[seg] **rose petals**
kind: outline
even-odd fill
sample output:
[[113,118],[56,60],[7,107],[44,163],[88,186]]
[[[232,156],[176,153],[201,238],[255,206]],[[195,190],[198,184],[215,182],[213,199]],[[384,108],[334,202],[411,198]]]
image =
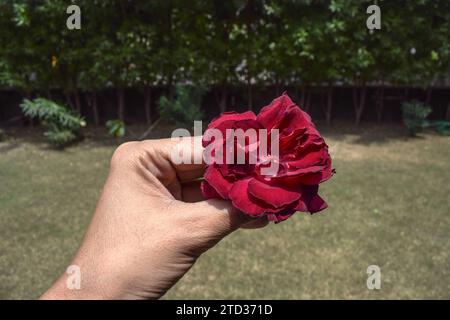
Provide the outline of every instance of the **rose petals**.
[[278,126],[281,122],[286,116],[286,112],[289,107],[295,105],[287,94],[283,94],[283,95],[273,100],[270,105],[266,106],[260,112],[257,117],[258,122],[266,129],[278,128]]
[[[334,172],[331,166],[331,161],[327,145],[312,122],[310,116],[295,105],[285,92],[283,95],[275,99],[257,115],[249,111],[241,114],[234,112],[223,113],[209,124],[208,129],[216,129],[222,133],[222,141],[216,141],[205,135],[203,145],[223,148],[223,153],[212,153],[213,161],[221,156],[223,164],[214,161],[208,167],[205,173],[205,181],[202,185],[202,192],[206,198],[220,197],[231,200],[236,208],[253,217],[264,215],[271,221],[279,222],[287,219],[297,211],[315,213],[326,208],[327,204],[318,194],[318,184],[330,178]],[[276,150],[271,142],[259,139],[270,137],[271,129],[279,129],[279,154],[272,154],[272,150]],[[227,141],[227,129],[240,130],[246,137],[238,139],[234,138]],[[268,146],[268,151],[262,154],[258,153],[259,149],[262,145]],[[264,174],[271,165],[276,165],[273,172]],[[266,129],[268,134],[259,134],[259,129]],[[245,154],[245,163],[239,163],[235,160],[241,160]],[[250,162],[250,155],[252,160],[257,162]],[[235,130],[233,134],[238,135]]]
[[225,179],[222,175],[217,169],[217,168],[213,166],[210,166],[206,169],[204,177],[207,182],[212,186],[223,199],[228,199],[228,195],[232,187],[232,183],[231,183]]
[[245,180],[240,180],[235,183],[231,189],[230,194],[229,192],[229,197],[233,204],[233,206],[245,213],[252,216],[258,216],[265,213],[265,208],[256,203],[251,200],[247,191],[249,182],[249,179]]
[[222,198],[218,192],[205,180],[204,182],[203,180],[200,186],[202,193],[205,199]]
[[278,187],[271,186],[256,179],[250,179],[248,186],[248,192],[256,198],[257,198],[276,208],[281,208],[293,203],[299,199],[300,199],[301,194],[295,191],[291,191]]

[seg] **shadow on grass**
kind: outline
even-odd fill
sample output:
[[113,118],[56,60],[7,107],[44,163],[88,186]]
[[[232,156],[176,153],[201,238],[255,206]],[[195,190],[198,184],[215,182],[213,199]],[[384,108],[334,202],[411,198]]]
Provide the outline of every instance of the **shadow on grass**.
[[[84,145],[92,147],[115,147],[124,142],[140,140],[139,139],[142,133],[146,131],[147,126],[141,125],[132,125],[127,127],[127,134],[122,138],[118,140],[108,135],[106,128],[102,127],[89,126],[83,130],[84,138],[83,140],[75,142],[63,149],[52,147],[46,140],[43,134],[44,132],[43,128],[38,126],[34,127],[12,127],[7,130],[7,140],[0,144],[0,153],[6,153],[18,147],[22,144],[27,143],[32,144],[45,151],[63,151],[79,145]],[[169,138],[174,126],[160,125],[153,130],[148,136],[147,139],[154,139]]]
[[19,147],[20,147],[20,144],[16,142],[9,143],[8,140],[0,144],[0,154],[5,153],[6,153]]
[[[104,127],[89,127],[84,130],[85,139],[90,145],[97,146],[102,146],[111,147],[120,145],[122,143],[133,141],[139,141],[142,135],[148,128],[148,126],[142,125],[129,125],[126,129],[127,133],[123,138],[117,139],[113,138],[109,135]],[[172,125],[160,124],[152,130],[152,132],[144,139],[157,139],[170,138],[172,131],[176,128]]]
[[407,131],[401,123],[386,123],[382,124],[372,123],[364,123],[358,126],[348,122],[336,122],[329,126],[322,123],[317,124],[319,131],[325,136],[340,141],[347,139],[349,136],[353,137],[352,143],[363,145],[381,144],[393,141],[407,141],[411,139],[424,139],[420,135],[413,137],[408,135]]
[[[317,122],[317,126],[322,135],[326,138],[330,138],[338,141],[342,141],[351,137],[351,142],[355,144],[365,145],[380,144],[396,141],[420,140],[424,138],[420,134],[415,137],[409,136],[404,126],[400,123],[386,123],[382,124],[372,123],[363,123],[359,127],[348,121],[335,121],[332,125],[328,126],[321,122]],[[126,136],[118,140],[113,138],[108,135],[106,128],[90,126],[82,130],[85,136],[84,140],[67,147],[69,149],[73,146],[82,144],[93,147],[115,147],[122,143],[130,141],[137,141],[148,126],[142,125],[128,125]],[[49,150],[58,151],[59,149],[54,148],[48,144],[43,136],[43,129],[39,127],[17,127],[9,129],[7,133],[9,138],[6,145],[0,147],[0,152],[7,152],[16,148],[22,143],[31,143],[44,150]],[[159,124],[145,139],[155,139],[170,138],[172,132],[175,128],[173,125]],[[437,134],[432,131],[426,130],[426,134]]]

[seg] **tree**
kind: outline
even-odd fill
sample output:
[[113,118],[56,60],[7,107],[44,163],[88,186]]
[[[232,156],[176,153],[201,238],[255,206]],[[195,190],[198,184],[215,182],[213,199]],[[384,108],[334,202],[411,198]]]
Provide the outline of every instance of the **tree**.
[[321,10],[315,18],[317,25],[312,36],[315,40],[316,62],[317,64],[315,70],[322,70],[314,73],[317,80],[325,85],[326,89],[324,105],[324,109],[327,125],[331,124],[333,105],[333,88],[336,81],[341,80],[345,74],[345,69],[347,61],[344,53],[346,48],[349,44],[349,40],[345,33],[346,27],[346,23],[342,16],[344,5],[343,1],[331,1],[327,10]]
[[191,53],[190,78],[201,85],[212,87],[221,112],[226,111],[227,106],[231,92],[232,85],[237,83],[238,79],[236,71],[243,59],[242,49],[238,44],[238,40],[237,34],[239,29],[237,25],[239,8],[243,5],[244,1],[216,1],[198,1],[199,6],[196,13],[197,18],[194,25],[190,25],[189,34],[190,44],[189,48]]

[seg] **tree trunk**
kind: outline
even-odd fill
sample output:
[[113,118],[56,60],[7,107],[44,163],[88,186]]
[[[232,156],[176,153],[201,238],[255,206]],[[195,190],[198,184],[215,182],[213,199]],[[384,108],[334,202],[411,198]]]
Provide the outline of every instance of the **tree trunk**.
[[303,86],[302,89],[302,96],[300,102],[300,107],[307,112],[309,112],[309,108],[311,104],[311,91],[308,86]]
[[376,110],[377,116],[377,122],[379,123],[383,122],[382,121],[384,106],[384,87],[383,85],[378,89],[377,96],[377,100],[376,104],[377,106]]
[[250,72],[251,71],[247,70],[247,84],[248,102],[248,109],[251,110],[253,109],[253,103],[252,90],[251,77]]
[[331,121],[332,117],[331,118],[333,103],[332,105],[333,100],[332,97],[333,99],[332,93],[333,95],[333,87],[331,83],[328,86],[327,91],[327,95],[326,110],[325,114],[326,118],[326,123],[327,125],[331,125]]
[[234,109],[236,105],[236,97],[234,93],[233,95],[233,91],[230,95],[230,107]]
[[75,89],[73,94],[74,94],[75,105],[76,111],[79,113],[77,114],[81,114],[81,103],[80,96],[78,90]]
[[277,77],[275,81],[275,86],[276,96],[277,98],[280,94],[280,83]]
[[93,110],[94,122],[95,126],[99,126],[99,114],[98,105],[97,94],[96,92],[92,92],[91,97],[92,108]]
[[294,91],[295,96],[295,100],[299,102],[299,103],[301,102],[300,99],[301,99],[300,94],[299,86],[295,85],[294,84],[294,88],[295,92]]
[[306,100],[306,86],[304,85],[302,85],[301,89],[300,106],[302,108],[304,108]]
[[173,76],[171,76],[169,81],[168,84],[168,99],[172,102],[175,97],[176,93],[176,88],[174,84],[173,83]]
[[67,91],[65,91],[64,94],[65,94],[66,102],[71,109],[75,109],[69,92]]
[[125,101],[125,93],[123,88],[118,88],[117,91],[117,103],[118,109],[117,113],[118,115],[118,119],[124,122]]
[[359,105],[356,114],[355,124],[358,125],[360,124],[363,112],[365,108],[366,92],[366,87],[364,87],[360,89]]
[[365,108],[366,94],[366,86],[365,82],[363,82],[360,87],[356,86],[353,89],[353,100],[355,112],[355,124],[358,125],[360,124],[363,112]]
[[222,86],[220,90],[220,94],[219,103],[220,111],[221,113],[225,112],[227,108],[228,92],[226,87],[224,86]]
[[145,86],[144,91],[144,107],[146,119],[147,124],[149,125],[152,123],[151,106],[152,98],[152,94],[151,87],[149,86]]
[[311,90],[308,90],[307,92],[305,106],[305,111],[308,112],[309,112],[311,108],[311,103],[310,105],[312,93]]
[[252,111],[253,107],[252,86],[251,82],[252,76],[251,64],[252,58],[252,49],[250,44],[249,37],[253,30],[252,25],[252,12],[255,7],[255,2],[252,0],[247,0],[244,11],[244,18],[247,32],[246,35],[246,39],[247,41],[245,58],[246,58],[247,83],[248,103],[248,109]]
[[432,89],[431,85],[427,87],[426,94],[425,104],[428,105],[430,104],[431,100]]

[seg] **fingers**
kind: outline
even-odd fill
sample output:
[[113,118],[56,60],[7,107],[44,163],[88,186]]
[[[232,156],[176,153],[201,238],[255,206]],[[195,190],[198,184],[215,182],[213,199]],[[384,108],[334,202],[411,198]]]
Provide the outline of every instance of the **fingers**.
[[205,169],[205,165],[203,161],[203,148],[201,142],[202,136],[196,136],[194,137],[185,137],[165,139],[155,140],[150,140],[142,141],[143,147],[150,149],[154,152],[158,152],[173,168],[175,170],[180,181],[190,181],[202,177]]
[[251,218],[233,207],[229,201],[216,199],[212,199],[193,203],[184,203],[182,211],[186,218],[191,218],[195,220],[198,228],[202,228],[213,237],[223,237],[235,230],[242,227],[247,229],[260,228],[268,224],[267,217],[257,218]]
[[213,236],[220,236],[222,237],[237,229],[246,223],[250,221],[250,219],[242,213],[233,207],[229,201],[216,199],[212,199],[193,203],[183,203],[183,214],[188,219],[195,220],[197,225],[209,234]]

